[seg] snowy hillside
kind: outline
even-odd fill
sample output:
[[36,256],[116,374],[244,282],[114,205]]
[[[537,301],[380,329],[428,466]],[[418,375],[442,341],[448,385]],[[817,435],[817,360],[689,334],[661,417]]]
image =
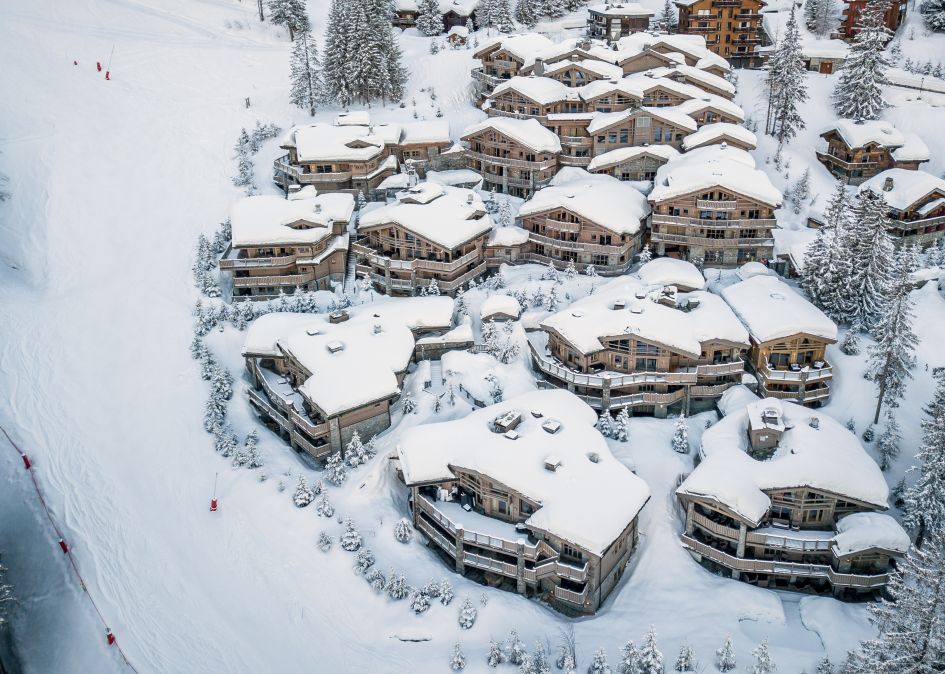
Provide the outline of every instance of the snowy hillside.
[[[378,455],[330,493],[335,519],[292,505],[291,495],[300,474],[312,484],[324,475],[259,424],[243,394],[242,333],[229,326],[207,335],[207,344],[237,379],[229,416],[241,437],[258,428],[266,480],[219,457],[201,423],[208,391],[189,352],[195,299],[190,267],[197,234],[212,234],[242,191],[232,185],[236,135],[259,120],[287,128],[310,118],[288,103],[289,39],[283,30],[257,22],[255,0],[34,0],[5,4],[0,25],[0,172],[9,175],[12,198],[0,207],[0,424],[34,462],[37,479],[92,597],[137,672],[444,672],[457,640],[471,662],[465,671],[483,672],[490,639],[501,641],[515,628],[530,649],[539,639],[555,646],[561,630],[573,627],[584,667],[600,646],[615,659],[621,645],[655,627],[668,662],[685,641],[711,670],[715,652],[731,634],[742,665],[758,642],[767,639],[782,672],[812,671],[825,652],[835,661],[872,632],[864,605],[760,589],[706,572],[680,545],[674,491],[678,476],[692,469],[692,458],[672,451],[673,421],[634,417],[630,442],[609,441],[612,453],[646,482],[652,495],[640,518],[641,541],[618,587],[595,616],[570,619],[539,603],[458,577],[417,535],[406,546],[393,537],[394,523],[408,514],[405,490],[388,464],[402,430],[422,423],[460,418],[473,408],[464,397],[435,416],[426,403],[417,415],[393,414],[393,426],[377,439]],[[19,598],[9,634],[20,668],[29,673],[128,671],[56,543],[17,452],[0,438],[0,550]],[[471,49],[429,54],[429,40],[410,30],[399,37],[411,75],[405,106],[373,106],[376,121],[411,121],[415,99],[419,119],[434,119],[440,109],[455,141],[464,127],[486,116],[471,103]],[[915,292],[919,362],[899,413],[906,448],[885,478],[894,485],[913,461],[923,406],[932,395],[931,368],[945,365],[945,299],[932,283]],[[336,547],[324,554],[315,546],[320,532],[341,535],[340,517],[352,517],[383,572],[403,572],[412,586],[448,578],[457,599],[420,615],[376,592],[352,570],[354,556]],[[761,133],[753,155],[776,187],[784,188],[810,167],[815,208],[825,207],[833,180],[814,155],[820,133],[833,117],[828,99],[837,75],[808,74],[807,129],[784,150],[789,176],[768,162],[776,143]],[[945,168],[944,96],[895,87],[883,118],[925,137],[933,159],[923,169],[939,176]],[[830,348],[836,387],[826,413],[864,429],[872,415],[875,388],[862,379],[864,360]],[[523,358],[505,367],[485,355],[451,354],[455,376],[475,378],[491,366],[509,396],[535,389],[534,375]],[[762,73],[739,70],[737,101],[755,121],[763,120]],[[806,216],[779,210],[778,246],[787,247],[807,236]],[[281,151],[271,140],[257,152],[256,181],[262,193],[282,194],[271,180],[271,162]],[[527,265],[506,270],[508,288],[535,291],[542,269]],[[944,52],[942,35],[926,41],[917,28],[915,40],[902,40],[903,53]],[[567,300],[583,298],[605,280],[580,277],[566,282]],[[538,26],[562,37],[584,20],[580,13]],[[421,401],[430,365],[424,361],[404,384]],[[461,630],[456,615],[465,597],[479,609],[475,627]],[[323,34],[328,0],[307,0],[316,35]],[[695,448],[712,412],[688,418],[690,441]],[[471,316],[477,317],[488,290],[467,293]],[[215,482],[220,511],[208,509]],[[315,118],[328,121],[340,111],[325,109]],[[545,312],[532,309],[522,319],[538,321]],[[658,12],[663,2],[644,0],[643,5]]]

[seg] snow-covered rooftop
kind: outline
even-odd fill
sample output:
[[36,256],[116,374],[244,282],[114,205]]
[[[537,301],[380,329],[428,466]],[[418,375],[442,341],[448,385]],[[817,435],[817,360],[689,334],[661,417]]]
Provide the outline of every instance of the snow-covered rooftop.
[[348,308],[349,320],[332,324],[325,314],[271,313],[256,319],[248,328],[243,347],[244,355],[279,355],[279,349],[289,351],[312,375],[298,390],[327,416],[336,415],[374,401],[396,395],[399,391],[395,374],[406,369],[414,350],[414,330],[426,328],[444,328],[450,325],[454,303],[450,297],[403,298],[393,301],[389,299]]
[[600,130],[605,129],[632,117],[637,116],[641,111],[659,120],[669,123],[676,127],[690,131],[696,131],[697,125],[694,119],[687,114],[673,107],[645,107],[639,108],[629,108],[625,110],[607,113],[597,113],[587,128],[589,133],[593,134]]
[[706,145],[723,143],[730,140],[748,146],[751,150],[757,146],[757,138],[755,134],[745,127],[730,123],[719,122],[706,124],[693,133],[684,138],[682,145],[684,150],[688,151]]
[[567,308],[544,319],[541,324],[542,328],[555,331],[582,353],[588,354],[603,350],[602,338],[627,335],[664,345],[668,348],[693,358],[698,358],[706,341],[723,340],[748,347],[748,333],[732,311],[718,296],[702,291],[698,291],[678,296],[681,303],[698,300],[698,306],[685,311],[658,303],[649,298],[660,292],[638,279],[630,277],[620,277],[598,288],[594,294],[576,301]]
[[274,195],[258,195],[241,198],[232,205],[230,212],[233,247],[240,247],[279,244],[311,244],[319,242],[331,235],[331,230],[327,225],[331,220],[349,221],[353,212],[354,201],[350,194],[324,194],[313,198],[288,200]]
[[387,143],[397,143],[400,137],[401,129],[399,125],[387,125],[371,126],[355,124],[347,125],[318,123],[294,128],[294,141],[300,161],[364,161],[379,156]]
[[674,67],[674,70],[686,77],[697,82],[699,87],[708,87],[725,92],[733,96],[736,92],[735,86],[726,79],[705,71],[697,67],[680,64]]
[[653,145],[624,147],[612,150],[593,157],[587,169],[592,171],[619,164],[635,159],[641,156],[648,155],[659,157],[668,161],[678,157],[680,153],[677,149],[670,145],[657,144]]
[[891,123],[883,120],[857,120],[841,118],[837,120],[825,129],[821,135],[834,131],[838,134],[848,147],[863,147],[870,143],[891,148],[899,147],[904,144],[905,140],[902,133]]
[[504,81],[495,87],[492,95],[495,96],[511,90],[541,105],[545,105],[555,102],[565,100],[570,97],[577,98],[579,94],[559,81],[548,77],[529,77],[517,76]]
[[[477,471],[538,502],[541,507],[526,521],[526,525],[561,538],[599,555],[613,543],[640,512],[650,495],[648,486],[613,456],[606,442],[595,427],[597,415],[586,403],[564,389],[531,392],[473,412],[462,419],[413,427],[405,431],[399,446],[399,457],[407,485],[453,479],[453,467]],[[489,429],[491,420],[509,411],[520,411],[522,420],[515,430],[519,437],[515,441]],[[552,435],[541,428],[549,418],[561,423],[561,429]],[[553,472],[543,466],[550,454],[560,459],[561,465]],[[542,418],[532,416],[532,410],[541,411]],[[590,461],[589,454],[597,454],[598,462]]]
[[524,67],[532,64],[537,56],[548,50],[555,48],[555,43],[547,37],[538,33],[524,33],[497,38],[490,44],[484,45],[476,54],[485,52],[492,46],[506,51],[523,61]]
[[677,110],[694,117],[706,109],[714,109],[736,120],[741,121],[745,120],[745,114],[743,109],[733,101],[727,99],[716,95],[710,94],[700,98],[694,98],[686,100],[676,106]]
[[594,13],[609,17],[650,17],[654,16],[655,12],[637,3],[618,3],[608,4],[597,4],[588,6],[588,11]]
[[661,167],[658,171],[649,197],[652,202],[657,203],[696,192],[707,191],[719,187],[773,207],[779,206],[782,201],[782,194],[772,183],[764,172],[756,169],[754,161],[748,153],[738,148],[720,145],[709,145],[686,153]]
[[[757,526],[767,513],[771,503],[766,491],[806,486],[866,503],[880,509],[887,508],[888,487],[879,467],[861,446],[855,435],[831,417],[790,402],[767,398],[728,414],[703,433],[701,450],[703,460],[677,489],[677,493],[710,498]],[[785,429],[773,456],[766,460],[756,460],[747,453],[749,448],[748,429],[750,408],[758,406],[778,410]],[[811,417],[818,417],[818,429],[810,425]]]
[[409,122],[401,124],[402,132],[398,145],[420,144],[450,143],[449,122],[437,119]]
[[491,117],[483,121],[468,127],[463,132],[463,137],[480,132],[486,129],[491,129],[514,140],[527,148],[536,152],[547,153],[560,153],[561,145],[558,136],[542,125],[535,119],[516,119],[505,117]]
[[430,182],[424,182],[396,194],[396,201],[361,214],[358,225],[360,231],[383,225],[397,224],[418,236],[446,249],[452,249],[491,230],[492,222],[478,193],[473,190],[448,186]]
[[784,338],[803,333],[834,342],[837,336],[837,325],[814,305],[777,277],[758,275],[725,287],[721,292],[722,296],[746,326],[755,341],[761,343]]
[[502,314],[516,318],[521,314],[521,307],[518,301],[510,295],[502,294],[494,294],[486,298],[482,303],[480,309],[480,316],[482,320],[487,321],[491,317]]
[[579,67],[593,73],[598,74],[605,78],[621,79],[624,76],[623,69],[615,64],[594,59],[585,58],[577,61],[571,60],[563,60],[552,63],[545,66],[545,76],[573,67]]
[[706,282],[704,276],[694,264],[684,260],[667,257],[653,259],[639,268],[637,274],[645,284],[653,286],[676,286],[681,289],[700,290],[704,288]]
[[[925,198],[935,193],[945,196],[945,180],[921,170],[912,170],[893,168],[882,172],[863,182],[859,188],[860,192],[869,190],[882,195],[889,206],[898,211],[905,211],[909,210]],[[886,189],[887,179],[891,181],[891,189]]]
[[529,239],[527,230],[517,226],[496,227],[492,230],[487,241],[487,246],[516,246],[524,243]]
[[592,174],[582,169],[568,167],[561,170],[554,178],[549,186],[535,192],[533,196],[520,207],[519,216],[526,216],[556,209],[564,209],[618,234],[634,234],[640,230],[642,221],[650,214],[650,205],[642,194],[627,183],[605,174]]
[[842,556],[874,548],[900,553],[906,553],[912,544],[908,534],[894,518],[884,513],[868,512],[848,514],[837,522],[837,532],[833,539],[838,554]]
[[482,176],[478,173],[470,169],[450,169],[440,171],[428,170],[426,173],[426,181],[443,185],[461,187],[475,187],[482,182]]

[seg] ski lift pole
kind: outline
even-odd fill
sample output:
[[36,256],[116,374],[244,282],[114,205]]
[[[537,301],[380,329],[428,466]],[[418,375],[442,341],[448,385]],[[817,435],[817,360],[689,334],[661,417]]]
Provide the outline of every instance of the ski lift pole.
[[111,62],[114,52],[115,47],[113,43],[110,53],[106,66],[105,71],[106,69],[105,78],[106,80],[110,80],[110,66]]
[[218,504],[216,496],[217,485],[218,473],[215,473],[214,485],[213,492],[210,505],[210,512],[216,512]]

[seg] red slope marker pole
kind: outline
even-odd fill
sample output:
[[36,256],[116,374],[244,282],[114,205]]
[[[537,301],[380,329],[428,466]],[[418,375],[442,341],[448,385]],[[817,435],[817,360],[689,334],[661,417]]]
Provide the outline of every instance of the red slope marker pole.
[[218,473],[215,473],[214,487],[210,505],[210,512],[216,512],[217,510],[218,504],[216,496],[216,492],[217,484]]

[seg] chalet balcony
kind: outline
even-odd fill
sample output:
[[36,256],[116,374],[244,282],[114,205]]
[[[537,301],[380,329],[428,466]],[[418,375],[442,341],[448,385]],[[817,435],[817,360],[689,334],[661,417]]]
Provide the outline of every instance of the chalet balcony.
[[710,200],[696,199],[696,208],[702,210],[736,210],[738,207],[738,202],[733,200]]
[[849,161],[828,152],[818,151],[814,152],[819,160],[823,164],[834,165],[847,171],[875,169],[879,166],[879,162],[857,162]]
[[681,225],[689,227],[696,227],[717,229],[718,228],[743,228],[767,230],[777,226],[777,219],[767,218],[723,219],[705,219],[683,216],[653,213],[651,220],[654,225]]
[[594,244],[589,242],[571,241],[562,240],[538,234],[533,232],[529,232],[529,239],[538,244],[561,250],[573,251],[579,253],[596,254],[617,256],[626,255],[630,250],[633,243],[629,242],[619,245],[608,245]]
[[305,274],[293,274],[266,276],[257,276],[233,277],[233,284],[235,288],[278,287],[291,287],[302,286],[315,280],[315,275],[313,271]]
[[275,267],[285,267],[294,265],[299,255],[293,254],[281,256],[253,257],[249,257],[244,250],[235,249],[229,246],[219,261],[219,269],[224,270],[249,269]]
[[707,516],[695,511],[692,515],[692,520],[695,525],[719,537],[732,541],[738,541],[739,535],[739,529],[736,527],[732,527],[715,521]]
[[559,137],[561,144],[574,147],[591,147],[593,144],[593,139],[589,136],[571,136],[563,135]]
[[551,178],[550,176],[541,180],[507,176],[500,175],[486,171],[480,172],[486,182],[498,185],[505,184],[509,186],[535,190],[540,189],[550,184]]
[[352,174],[350,171],[341,172],[315,173],[311,172],[305,167],[289,163],[288,155],[285,155],[273,161],[273,165],[275,170],[284,174],[296,182],[303,184],[313,184],[345,182],[351,180]]
[[891,219],[895,228],[899,228],[908,231],[922,229],[929,227],[936,227],[945,224],[945,216],[936,216],[938,217],[910,220]]
[[[383,274],[378,273],[372,270],[369,275],[372,282],[381,287],[389,287],[393,290],[412,292],[423,288],[431,284],[432,279],[416,277],[413,280],[393,277],[389,279]],[[454,292],[474,278],[486,273],[488,264],[484,261],[478,265],[455,279],[447,280],[437,279],[438,289],[444,292]]]
[[580,231],[581,227],[580,223],[564,221],[545,217],[545,227],[553,229],[557,231],[572,232],[576,233]]
[[493,89],[504,81],[506,81],[503,78],[485,73],[482,68],[474,68],[471,72],[472,79],[482,86],[490,90]]
[[758,27],[754,25],[747,26],[735,26],[732,30],[736,33],[753,33],[758,31]]
[[833,376],[832,367],[825,359],[808,366],[801,366],[794,364],[779,369],[768,363],[758,369],[759,374],[770,383],[785,382],[809,383],[830,380]]
[[[361,257],[367,258],[371,264],[384,268],[389,267],[393,270],[424,270],[441,272],[445,273],[454,272],[471,263],[480,261],[481,251],[475,250],[450,261],[431,260],[422,258],[399,259],[396,255],[388,255],[370,246],[368,239],[364,239],[350,245],[351,251]],[[401,239],[395,239],[386,236],[382,236],[377,239],[381,245],[405,246],[406,242]]]
[[650,239],[654,243],[668,243],[692,246],[698,246],[711,249],[724,248],[757,248],[774,247],[774,238],[711,238],[683,235],[667,234],[653,231]]
[[592,159],[590,156],[580,157],[565,155],[558,155],[558,164],[561,166],[572,166],[586,168],[590,163]]
[[778,575],[801,578],[826,578],[834,587],[846,587],[860,589],[875,589],[886,585],[889,579],[889,573],[870,575],[838,572],[829,565],[797,563],[772,560],[762,560],[737,557],[683,533],[680,538],[683,546],[692,552],[717,563],[727,568],[742,572]]
[[467,156],[472,157],[490,165],[529,169],[536,171],[546,170],[555,166],[556,162],[555,158],[552,158],[540,161],[533,161],[493,155],[468,149],[465,151]]
[[[529,252],[520,255],[519,259],[525,261],[545,265],[553,265],[557,268],[562,270],[566,268],[568,261],[561,258],[556,258],[536,253]],[[627,261],[621,264],[609,265],[593,265],[597,273],[605,276],[621,274],[625,273],[632,265],[632,260],[628,259]],[[578,272],[584,272],[591,264],[575,261],[574,265]]]
[[517,112],[504,110],[496,107],[490,107],[487,111],[488,116],[495,116],[526,120],[529,119],[535,119],[543,124],[547,122],[547,117],[543,115]]

